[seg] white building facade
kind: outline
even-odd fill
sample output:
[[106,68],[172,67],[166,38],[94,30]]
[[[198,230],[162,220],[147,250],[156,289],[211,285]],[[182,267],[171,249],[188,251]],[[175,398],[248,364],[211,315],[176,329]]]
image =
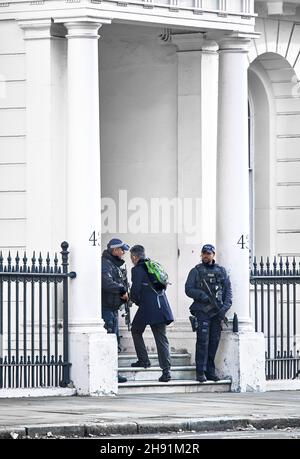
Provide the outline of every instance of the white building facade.
[[[233,287],[233,311],[239,316],[239,334],[224,331],[218,357],[219,374],[232,377],[232,389],[239,391],[264,391],[265,387],[264,335],[254,332],[249,303],[249,249],[256,255],[300,256],[299,197],[300,94],[298,81],[300,77],[300,2],[282,2],[242,0],[74,1],[14,1],[0,4],[0,247],[4,254],[26,251],[56,252],[64,239],[69,243],[71,269],[77,272],[77,278],[69,282],[69,323],[71,378],[79,394],[101,395],[117,392],[117,349],[115,337],[106,333],[101,318],[101,285],[100,264],[101,250],[112,236],[122,237],[129,245],[139,243],[145,246],[149,255],[163,264],[170,275],[169,299],[176,319],[168,334],[172,350],[194,353],[195,339],[188,320],[190,303],[183,290],[188,272],[199,260],[201,246],[207,242],[216,244],[218,261],[229,270]],[[123,330],[125,348],[132,349],[130,336]],[[151,336],[146,336],[149,349],[153,347]]]

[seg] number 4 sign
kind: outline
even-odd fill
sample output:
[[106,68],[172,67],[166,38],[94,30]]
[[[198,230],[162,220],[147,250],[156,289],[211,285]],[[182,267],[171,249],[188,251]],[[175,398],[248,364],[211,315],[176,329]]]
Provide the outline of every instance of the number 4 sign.
[[248,244],[248,235],[241,235],[241,236],[238,241],[237,244],[241,246],[240,248],[243,249],[249,249]]

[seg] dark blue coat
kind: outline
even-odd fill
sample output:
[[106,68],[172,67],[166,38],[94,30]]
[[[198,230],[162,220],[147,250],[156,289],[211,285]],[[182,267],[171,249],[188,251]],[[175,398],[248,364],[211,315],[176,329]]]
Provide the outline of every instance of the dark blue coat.
[[144,260],[140,260],[137,265],[132,268],[132,284],[130,294],[130,299],[139,306],[136,314],[134,318],[134,326],[143,328],[147,325],[151,325],[163,323],[167,324],[167,325],[174,321],[174,318],[169,303],[164,290],[161,290],[157,293],[151,285]]

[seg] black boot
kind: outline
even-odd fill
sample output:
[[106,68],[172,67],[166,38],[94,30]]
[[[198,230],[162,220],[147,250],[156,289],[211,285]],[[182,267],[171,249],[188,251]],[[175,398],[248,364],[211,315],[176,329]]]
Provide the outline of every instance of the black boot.
[[127,382],[127,378],[122,376],[118,374],[118,383],[123,383]]
[[136,361],[138,362],[131,363],[131,367],[140,367],[147,368],[151,367],[151,363],[150,361],[146,362],[142,363],[144,362]]
[[196,378],[196,380],[202,383],[206,382],[207,380],[207,379],[204,373],[197,373]]
[[206,375],[206,379],[210,381],[214,381],[215,382],[220,381],[220,378],[215,374],[206,372],[205,375]]
[[169,370],[167,369],[168,370],[163,370],[162,374],[159,379],[159,382],[169,382],[171,379],[171,375]]

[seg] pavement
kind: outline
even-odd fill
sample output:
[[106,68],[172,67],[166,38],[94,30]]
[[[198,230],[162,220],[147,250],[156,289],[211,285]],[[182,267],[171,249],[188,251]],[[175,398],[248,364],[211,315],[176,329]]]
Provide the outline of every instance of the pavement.
[[257,429],[262,428],[266,429],[292,427],[300,427],[300,391],[275,391],[262,393],[221,393],[157,394],[125,395],[101,397],[59,397],[15,398],[0,399],[0,438],[13,438],[53,436],[74,437],[94,437],[122,435],[126,436],[167,433],[174,432],[189,432],[218,431],[246,429],[252,426]]

